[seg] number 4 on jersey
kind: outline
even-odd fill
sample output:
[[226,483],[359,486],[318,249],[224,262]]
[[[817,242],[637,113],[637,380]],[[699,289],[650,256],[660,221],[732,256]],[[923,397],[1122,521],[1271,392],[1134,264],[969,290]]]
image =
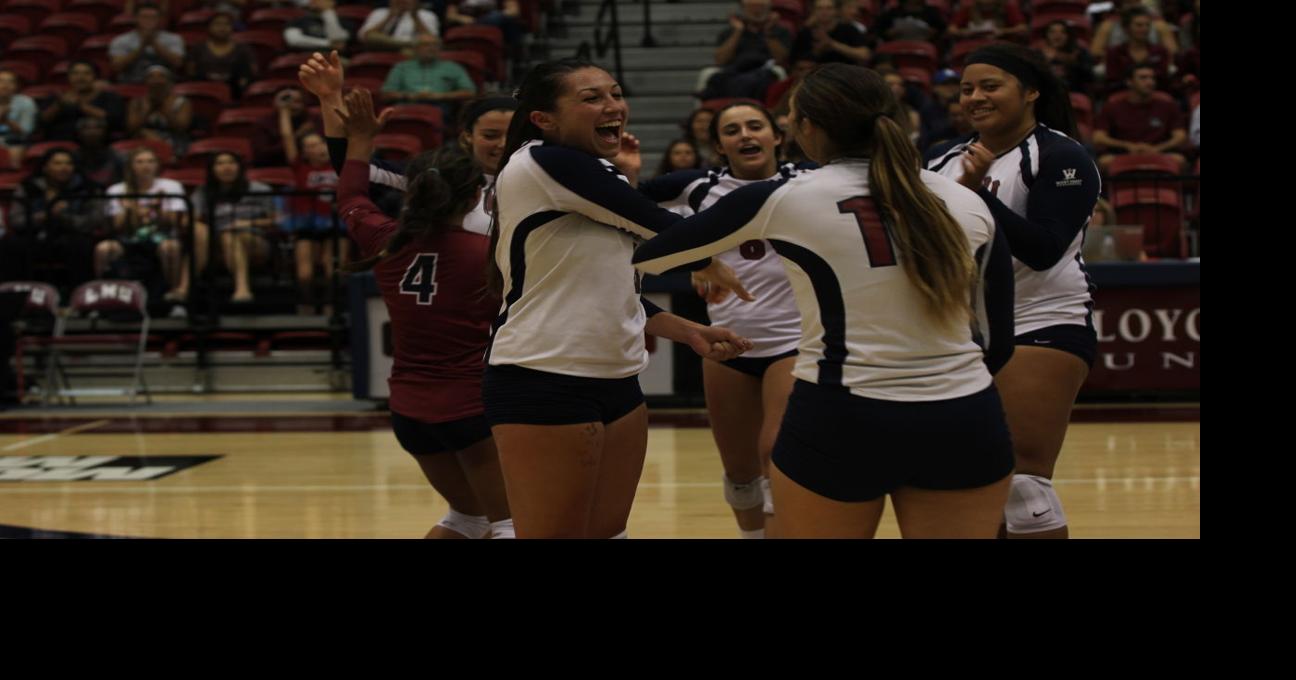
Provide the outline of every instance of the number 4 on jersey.
[[415,295],[417,304],[422,305],[430,305],[436,293],[437,285],[435,278],[438,255],[437,253],[419,253],[408,267],[400,285],[401,294]]

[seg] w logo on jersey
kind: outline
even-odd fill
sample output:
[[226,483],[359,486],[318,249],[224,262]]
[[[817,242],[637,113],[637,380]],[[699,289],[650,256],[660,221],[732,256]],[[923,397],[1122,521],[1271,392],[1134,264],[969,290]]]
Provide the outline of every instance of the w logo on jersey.
[[1077,178],[1077,169],[1073,168],[1063,170],[1064,179],[1055,183],[1057,187],[1062,187],[1082,186],[1083,180]]

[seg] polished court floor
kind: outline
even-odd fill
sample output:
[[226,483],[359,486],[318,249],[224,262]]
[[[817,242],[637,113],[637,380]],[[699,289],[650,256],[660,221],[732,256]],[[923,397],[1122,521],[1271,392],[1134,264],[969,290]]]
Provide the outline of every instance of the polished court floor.
[[[17,537],[90,535],[174,538],[418,538],[445,512],[447,507],[389,433],[384,414],[349,408],[344,401],[322,396],[309,402],[238,402],[218,399],[183,403],[172,412],[111,410],[27,411],[0,413],[0,534]],[[1200,538],[1200,420],[1194,415],[1164,419],[1164,412],[1119,410],[1079,412],[1070,429],[1055,480],[1075,537],[1130,538]],[[711,435],[698,413],[662,413],[654,417],[646,464],[628,529],[632,538],[732,538],[738,535],[720,487],[721,468]],[[889,509],[878,536],[899,536]]]

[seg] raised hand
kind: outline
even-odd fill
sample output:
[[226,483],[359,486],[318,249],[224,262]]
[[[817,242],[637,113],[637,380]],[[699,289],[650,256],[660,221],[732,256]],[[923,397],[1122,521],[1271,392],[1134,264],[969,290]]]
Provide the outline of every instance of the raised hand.
[[327,58],[322,54],[318,52],[313,53],[310,59],[299,67],[299,80],[304,87],[322,100],[326,97],[334,95],[341,95],[344,77],[343,67],[337,51],[333,50]]

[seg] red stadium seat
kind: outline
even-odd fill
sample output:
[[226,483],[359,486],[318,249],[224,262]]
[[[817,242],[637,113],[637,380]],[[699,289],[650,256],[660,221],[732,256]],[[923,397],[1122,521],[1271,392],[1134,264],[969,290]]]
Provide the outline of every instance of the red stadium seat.
[[1084,93],[1072,92],[1070,96],[1071,103],[1077,123],[1082,123],[1088,126],[1092,127],[1094,119],[1093,104],[1091,98]]
[[134,30],[136,23],[134,15],[119,14],[110,19],[103,31],[114,35],[119,35]]
[[192,102],[194,117],[191,127],[205,131],[210,131],[223,110],[233,104],[230,89],[227,83],[211,81],[177,82],[173,90],[176,95],[182,95],[186,97]]
[[160,174],[164,178],[171,179],[180,183],[187,189],[191,190],[202,186],[206,180],[206,164],[205,159],[200,167],[186,167],[167,169]]
[[355,22],[358,26],[362,25],[374,9],[374,5],[358,4],[339,5],[334,9],[340,19],[350,19]]
[[148,86],[142,83],[111,83],[104,89],[114,92],[125,100],[146,96],[148,92]]
[[61,96],[68,88],[67,83],[46,83],[44,84],[29,86],[21,90],[21,93],[35,100],[40,104],[41,100],[46,100],[52,97]]
[[1150,257],[1182,257],[1183,243],[1184,210],[1181,193],[1174,188],[1156,188],[1142,186],[1138,187],[1114,189],[1112,202],[1119,224],[1142,224],[1144,228],[1144,249]]
[[100,27],[106,28],[112,18],[122,13],[124,3],[119,0],[69,0],[64,7],[65,12],[85,13],[94,16]]
[[960,71],[963,67],[964,61],[969,54],[977,49],[986,45],[991,44],[996,41],[985,39],[969,39],[956,42],[951,49],[950,58],[950,67]]
[[175,29],[192,29],[205,28],[215,12],[207,9],[197,9],[183,12],[176,21],[174,25]]
[[293,187],[296,183],[295,172],[289,167],[265,167],[263,168],[249,168],[246,173],[247,179],[251,181],[259,181],[275,187]]
[[505,78],[504,41],[502,32],[498,27],[480,24],[451,27],[447,29],[443,37],[444,49],[452,51],[468,51],[480,53],[485,61],[485,72],[489,79],[496,82],[502,82]]
[[379,134],[374,137],[373,142],[376,155],[385,160],[400,161],[407,160],[421,153],[423,149],[419,138],[409,134]]
[[70,49],[75,50],[88,37],[96,34],[99,30],[99,21],[94,15],[86,13],[78,13],[62,12],[52,14],[42,21],[37,30],[40,34],[56,36],[63,38]]
[[363,52],[354,56],[346,68],[346,77],[351,78],[373,78],[381,81],[386,79],[389,72],[395,65],[408,59],[398,52],[373,52]]
[[[311,58],[311,53],[301,52],[281,55],[272,60],[269,65],[264,77],[270,79],[294,79],[298,77],[299,67]],[[362,53],[354,58],[347,69],[348,73],[352,72],[356,59],[365,55]]]
[[800,27],[806,17],[807,10],[813,12],[812,8],[808,10],[806,5],[799,0],[773,0],[771,9],[782,19]]
[[0,44],[7,45],[13,41],[29,34],[31,30],[32,26],[30,19],[22,15],[0,13]]
[[223,137],[238,137],[253,139],[261,130],[261,121],[275,112],[274,107],[239,107],[224,109],[217,118],[213,135]]
[[23,16],[29,21],[31,27],[38,26],[48,15],[61,11],[62,0],[9,0],[1,9],[5,14]]
[[276,31],[281,33],[286,27],[288,23],[295,19],[306,16],[305,10],[294,7],[284,8],[265,8],[253,10],[250,15],[247,24],[248,30]]
[[469,51],[442,51],[439,57],[458,63],[463,66],[476,85],[478,91],[480,91],[485,81],[487,66],[485,59],[480,53]]
[[4,53],[6,58],[12,60],[27,61],[37,65],[42,69],[42,73],[57,62],[67,59],[69,52],[66,41],[62,38],[48,35],[33,35],[15,40],[8,45]]
[[891,41],[880,44],[877,50],[878,54],[890,55],[896,68],[906,67],[919,68],[925,70],[929,73],[933,73],[938,66],[938,54],[935,46],[928,42],[912,41]]
[[252,163],[254,155],[251,141],[245,138],[235,137],[212,137],[192,143],[180,162],[180,166],[188,168],[205,167],[209,155],[226,151],[234,153],[242,158],[246,166]]
[[381,132],[387,134],[407,134],[419,138],[424,149],[437,149],[443,144],[444,126],[442,109],[438,106],[421,104],[402,104],[392,107],[392,113]]
[[301,87],[297,79],[264,79],[252,83],[244,90],[241,103],[245,107],[272,107],[274,94],[284,87]]
[[258,67],[263,73],[267,69],[270,62],[277,56],[286,50],[282,32],[266,31],[245,31],[233,33],[232,38],[235,42],[247,44],[253,51],[257,59]]
[[898,69],[899,74],[904,78],[905,82],[916,85],[926,93],[930,93],[932,82],[931,73],[921,68],[907,67],[903,67]]

